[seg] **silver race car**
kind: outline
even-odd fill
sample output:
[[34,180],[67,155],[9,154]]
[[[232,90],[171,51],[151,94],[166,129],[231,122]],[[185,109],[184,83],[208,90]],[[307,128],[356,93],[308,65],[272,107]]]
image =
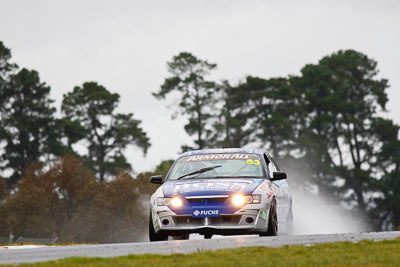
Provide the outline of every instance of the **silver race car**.
[[257,234],[261,236],[283,234],[291,234],[293,224],[292,207],[292,200],[285,172],[281,172],[275,162],[267,152],[261,150],[245,149],[212,149],[192,151],[184,153],[175,161],[164,180],[160,174],[150,178],[151,183],[162,184],[151,197],[151,203],[149,225],[149,235],[150,241],[156,241],[167,240],[169,235],[176,239],[187,239],[190,233],[198,233],[207,238],[211,238],[213,234],[224,235]]

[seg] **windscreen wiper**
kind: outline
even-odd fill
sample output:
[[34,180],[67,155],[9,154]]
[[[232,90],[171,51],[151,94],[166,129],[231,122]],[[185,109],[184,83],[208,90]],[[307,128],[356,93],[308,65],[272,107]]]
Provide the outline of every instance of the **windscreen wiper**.
[[222,167],[222,165],[217,165],[215,166],[203,168],[187,174],[181,176],[176,179],[177,180],[184,178],[184,177],[196,174],[200,174],[214,169],[220,167]]

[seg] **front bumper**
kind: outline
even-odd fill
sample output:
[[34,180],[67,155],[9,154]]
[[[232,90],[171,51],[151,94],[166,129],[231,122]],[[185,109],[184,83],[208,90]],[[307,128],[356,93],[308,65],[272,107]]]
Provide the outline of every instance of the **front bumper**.
[[174,235],[194,233],[205,234],[236,235],[244,234],[259,233],[267,231],[268,213],[264,205],[259,204],[250,204],[245,207],[232,214],[222,214],[217,217],[194,217],[190,214],[184,215],[178,215],[167,207],[158,208],[158,210],[152,210],[152,215],[155,232],[168,232],[169,235]]

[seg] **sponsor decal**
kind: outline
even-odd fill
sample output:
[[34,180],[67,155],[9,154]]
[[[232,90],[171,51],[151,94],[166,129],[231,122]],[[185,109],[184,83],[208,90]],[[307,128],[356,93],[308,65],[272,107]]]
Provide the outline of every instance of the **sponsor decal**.
[[207,155],[203,155],[191,156],[185,159],[185,162],[201,161],[214,160],[245,160],[254,158],[258,158],[258,156],[257,155],[247,154],[205,154]]
[[249,165],[260,165],[260,161],[258,160],[249,159],[245,162]]
[[267,194],[268,200],[273,194],[273,192],[271,191],[267,191],[266,196]]
[[247,186],[249,184],[253,183],[252,179],[248,181],[245,180],[240,182],[233,180],[225,180],[223,181],[212,182],[210,181],[205,181],[194,183],[184,183],[176,184],[174,188],[174,194],[180,193],[184,193],[202,191],[219,191],[236,192],[240,192],[244,190]]
[[267,220],[267,216],[265,212],[262,211],[264,210],[260,210],[260,218],[264,219],[262,220]]
[[266,190],[269,189],[269,185],[268,184],[264,182],[265,183],[263,183],[258,187],[262,190]]
[[193,211],[192,216],[193,217],[216,217],[220,216],[220,212],[219,209],[197,209]]

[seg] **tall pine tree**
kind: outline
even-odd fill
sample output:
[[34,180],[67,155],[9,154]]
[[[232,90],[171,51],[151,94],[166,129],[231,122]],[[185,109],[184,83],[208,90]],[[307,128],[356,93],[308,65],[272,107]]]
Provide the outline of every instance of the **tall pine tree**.
[[68,122],[69,130],[65,131],[70,145],[83,139],[88,150],[84,156],[87,164],[96,174],[98,178],[102,181],[110,174],[115,174],[118,169],[131,169],[131,166],[124,155],[124,151],[130,144],[140,148],[145,154],[150,145],[149,139],[146,134],[140,126],[141,121],[134,119],[131,113],[126,114],[116,113],[115,109],[118,107],[120,95],[109,92],[106,88],[94,82],[87,82],[80,86],[75,87],[72,92],[65,94],[62,104],[63,122]]
[[[179,102],[177,112],[184,116],[188,116],[189,121],[184,127],[186,131],[190,136],[195,135],[195,144],[197,149],[202,149],[210,145],[208,141],[211,133],[210,121],[216,114],[216,109],[214,105],[216,101],[216,83],[206,80],[206,76],[210,74],[210,72],[216,68],[216,64],[210,63],[204,60],[199,59],[190,53],[182,52],[167,63],[169,72],[171,76],[166,78],[159,91],[152,94],[159,99],[164,99],[166,96],[175,92],[179,94]],[[187,146],[183,146],[184,151],[191,148]]]

